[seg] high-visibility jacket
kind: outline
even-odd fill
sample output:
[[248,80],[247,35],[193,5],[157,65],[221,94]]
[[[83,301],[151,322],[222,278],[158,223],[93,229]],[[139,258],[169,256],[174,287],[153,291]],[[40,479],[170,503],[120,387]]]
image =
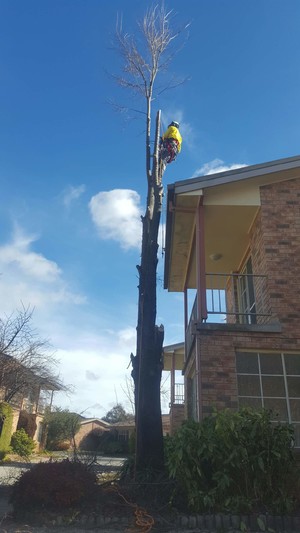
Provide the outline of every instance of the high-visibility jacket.
[[181,148],[182,141],[182,137],[179,131],[179,129],[174,126],[169,126],[168,128],[162,137],[163,140],[170,138],[175,139],[178,143],[178,152],[180,152]]

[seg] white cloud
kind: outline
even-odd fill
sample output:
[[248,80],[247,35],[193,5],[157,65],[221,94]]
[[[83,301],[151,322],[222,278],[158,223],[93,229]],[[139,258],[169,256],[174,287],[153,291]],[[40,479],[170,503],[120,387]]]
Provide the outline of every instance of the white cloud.
[[141,242],[141,233],[142,229],[141,220],[140,196],[136,191],[125,189],[115,189],[107,192],[100,192],[91,198],[89,205],[91,215],[94,223],[98,230],[99,234],[102,239],[111,239],[117,241],[123,249],[136,248],[140,248]]
[[[75,350],[72,346],[57,350],[57,355],[60,360],[60,367],[61,375],[65,377],[65,382],[74,385],[74,393],[68,396],[64,393],[55,393],[54,403],[78,412],[87,411],[86,416],[103,416],[118,401],[122,403],[126,409],[130,411],[130,405],[123,390],[126,382],[125,376],[130,377],[131,369],[127,367],[130,361],[128,349],[118,344],[118,333],[116,330],[111,337],[97,335],[97,347],[92,347],[88,344],[81,348]],[[80,333],[73,333],[80,346],[81,344]],[[95,342],[95,336],[91,331],[91,335]],[[134,351],[134,345],[131,350]]]
[[199,168],[195,171],[192,177],[194,177],[213,174],[232,170],[245,167],[247,165],[240,163],[235,163],[227,165],[226,165],[223,160],[217,158],[207,163],[206,163]]
[[72,293],[64,280],[62,271],[56,262],[47,258],[42,254],[32,250],[32,246],[39,238],[34,235],[27,235],[21,228],[16,227],[11,241],[0,246],[0,287],[1,295],[0,312],[11,312],[20,306],[20,302],[35,307],[44,307],[59,303],[82,303],[84,299],[81,295]]
[[81,184],[83,185],[81,185],[77,187],[70,186],[66,188],[63,194],[63,202],[66,207],[69,208],[71,204],[74,200],[76,200],[84,193],[86,189],[85,185]]
[[132,327],[128,327],[124,329],[123,329],[118,332],[118,338],[120,345],[129,349],[131,347],[135,345],[136,337],[136,328]]
[[18,269],[23,275],[42,280],[45,282],[50,283],[58,279],[61,273],[61,272],[57,264],[53,261],[47,259],[42,255],[32,251],[30,249],[31,244],[39,238],[33,235],[27,235],[18,227],[16,227],[12,242],[0,247],[0,260],[2,265]]
[[98,381],[100,378],[100,376],[89,370],[86,370],[85,375],[86,379],[93,381]]

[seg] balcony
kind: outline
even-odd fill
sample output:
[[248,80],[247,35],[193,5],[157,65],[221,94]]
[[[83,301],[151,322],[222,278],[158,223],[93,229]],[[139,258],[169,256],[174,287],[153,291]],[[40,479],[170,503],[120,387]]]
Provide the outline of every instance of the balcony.
[[267,281],[267,276],[263,275],[243,274],[238,274],[234,273],[228,274],[215,274],[207,273],[205,276],[205,288],[199,303],[196,295],[192,309],[188,326],[186,330],[186,355],[190,352],[195,333],[195,324],[210,322],[208,323],[246,326],[269,324],[271,314],[268,300]]
[[173,388],[171,386],[171,401],[169,406],[170,408],[170,434],[173,435],[180,426],[185,418],[184,383],[175,383]]
[[182,383],[175,383],[174,387],[174,391],[171,391],[171,400],[170,407],[175,404],[178,405],[183,405],[184,403],[184,384]]

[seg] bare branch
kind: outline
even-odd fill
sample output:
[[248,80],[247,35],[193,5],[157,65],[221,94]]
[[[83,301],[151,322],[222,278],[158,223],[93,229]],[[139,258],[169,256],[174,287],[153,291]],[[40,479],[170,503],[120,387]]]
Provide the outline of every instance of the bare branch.
[[145,116],[146,115],[145,111],[139,110],[140,109],[131,108],[121,105],[114,101],[110,99],[107,99],[107,103],[117,112],[121,113],[122,114],[128,113],[130,111],[141,114]]
[[[184,45],[186,40],[173,49],[173,42],[187,31],[190,23],[188,23],[174,31],[172,21],[174,17],[173,10],[167,11],[162,3],[161,6],[157,4],[148,9],[142,20],[138,21],[138,25],[140,37],[123,32],[123,19],[119,15],[117,18],[115,36],[115,41],[113,47],[119,54],[123,62],[123,75],[112,75],[118,85],[123,88],[129,89],[138,94],[147,98],[153,99],[154,82],[159,72],[167,71],[169,66],[175,55]],[[168,82],[164,90],[168,90]]]
[[0,388],[3,392],[5,401],[10,401],[14,398],[18,397],[22,398],[31,389],[35,389],[38,394],[41,389],[58,390],[65,389],[56,371],[58,362],[53,352],[51,351],[49,341],[45,339],[41,339],[33,328],[31,324],[33,309],[29,307],[22,307],[22,309],[4,319],[0,319]]

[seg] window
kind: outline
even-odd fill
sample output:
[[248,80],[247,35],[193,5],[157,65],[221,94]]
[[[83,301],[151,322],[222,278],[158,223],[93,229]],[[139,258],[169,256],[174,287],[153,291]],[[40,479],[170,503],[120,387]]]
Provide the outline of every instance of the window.
[[295,430],[295,446],[300,448],[300,354],[283,353],[237,352],[236,357],[237,378],[239,405],[241,407],[265,408],[273,411],[275,420],[292,423]]
[[118,440],[121,441],[127,442],[129,439],[129,430],[121,429],[119,430],[118,431]]

